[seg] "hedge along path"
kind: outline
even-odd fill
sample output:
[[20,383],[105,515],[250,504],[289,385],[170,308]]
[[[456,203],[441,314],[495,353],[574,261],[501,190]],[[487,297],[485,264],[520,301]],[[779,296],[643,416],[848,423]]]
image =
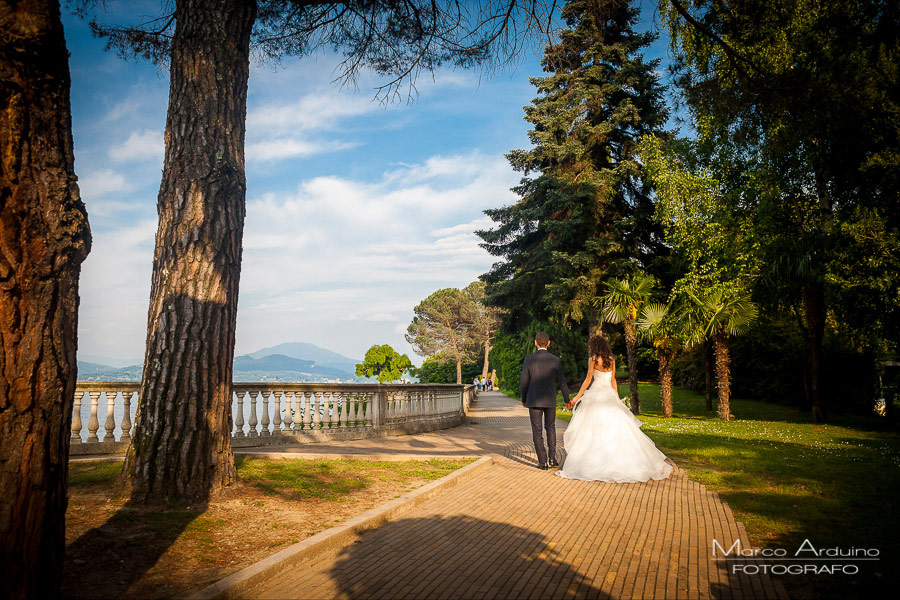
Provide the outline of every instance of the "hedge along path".
[[[787,598],[782,585],[766,575],[730,574],[731,562],[713,560],[712,539],[728,548],[739,538],[744,548],[752,547],[745,530],[719,496],[687,478],[677,466],[667,480],[635,484],[571,481],[537,469],[527,412],[520,403],[499,393],[482,393],[473,407],[468,425],[429,434],[305,446],[286,450],[281,446],[270,451],[324,454],[401,454],[415,456],[493,455],[495,465],[373,530],[356,535],[353,542],[321,554],[307,564],[297,565],[252,591],[256,598]],[[565,459],[561,444],[565,423],[558,420],[559,459]]]

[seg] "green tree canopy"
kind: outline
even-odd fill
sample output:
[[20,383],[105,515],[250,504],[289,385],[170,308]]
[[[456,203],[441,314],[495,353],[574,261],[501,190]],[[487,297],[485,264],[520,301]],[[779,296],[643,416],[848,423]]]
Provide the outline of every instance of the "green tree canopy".
[[408,356],[397,352],[389,345],[374,345],[367,350],[363,362],[356,365],[355,374],[360,377],[376,377],[379,383],[391,382],[400,379],[405,372],[409,372],[413,366]]
[[406,339],[413,347],[417,354],[428,357],[440,353],[456,362],[457,374],[457,383],[462,383],[462,363],[473,358],[476,346],[473,340],[473,332],[470,319],[472,310],[470,298],[458,288],[444,288],[435,292],[418,304],[414,310],[415,315],[407,330]]
[[489,253],[502,258],[483,278],[488,284],[488,302],[508,309],[507,326],[518,330],[533,319],[561,318],[563,322],[581,322],[586,316],[592,329],[601,323],[592,310],[591,299],[598,294],[602,281],[665,254],[658,226],[652,220],[651,192],[635,154],[637,140],[646,133],[661,132],[666,118],[662,88],[656,74],[658,61],[645,61],[641,52],[656,38],[652,33],[635,33],[638,11],[630,2],[569,1],[560,12],[567,26],[558,42],[547,46],[542,64],[547,76],[531,79],[539,94],[525,110],[532,149],[511,151],[507,157],[514,168],[526,175],[515,191],[521,200],[510,206],[485,211],[497,225],[495,229],[477,232]]

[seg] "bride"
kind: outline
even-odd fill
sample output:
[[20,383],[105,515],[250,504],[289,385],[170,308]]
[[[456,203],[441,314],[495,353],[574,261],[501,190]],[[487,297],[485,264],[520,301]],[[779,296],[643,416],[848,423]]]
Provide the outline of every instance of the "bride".
[[588,347],[590,356],[587,377],[572,402],[577,405],[571,421],[564,434],[564,443],[567,454],[563,467],[556,475],[573,479],[627,483],[666,479],[672,471],[672,465],[666,462],[666,457],[640,429],[641,422],[630,411],[619,398],[615,376],[615,362],[607,340],[598,334],[589,340]]

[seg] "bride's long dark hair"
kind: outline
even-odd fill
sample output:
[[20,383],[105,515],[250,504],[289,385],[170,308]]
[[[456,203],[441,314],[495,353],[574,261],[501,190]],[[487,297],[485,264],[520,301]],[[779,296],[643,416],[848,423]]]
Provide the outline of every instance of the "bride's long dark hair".
[[588,346],[589,356],[595,360],[599,357],[601,359],[603,369],[610,369],[613,363],[614,357],[608,342],[602,335],[596,334],[589,339]]

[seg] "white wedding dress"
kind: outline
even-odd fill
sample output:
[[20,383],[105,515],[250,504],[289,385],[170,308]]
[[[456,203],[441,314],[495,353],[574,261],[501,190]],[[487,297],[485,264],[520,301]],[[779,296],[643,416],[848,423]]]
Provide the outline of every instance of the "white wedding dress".
[[641,423],[620,399],[611,385],[613,372],[595,371],[592,383],[579,402],[563,437],[567,456],[562,468],[556,474],[565,478],[625,483],[665,479],[670,475],[673,466],[666,462],[666,457],[640,429]]

